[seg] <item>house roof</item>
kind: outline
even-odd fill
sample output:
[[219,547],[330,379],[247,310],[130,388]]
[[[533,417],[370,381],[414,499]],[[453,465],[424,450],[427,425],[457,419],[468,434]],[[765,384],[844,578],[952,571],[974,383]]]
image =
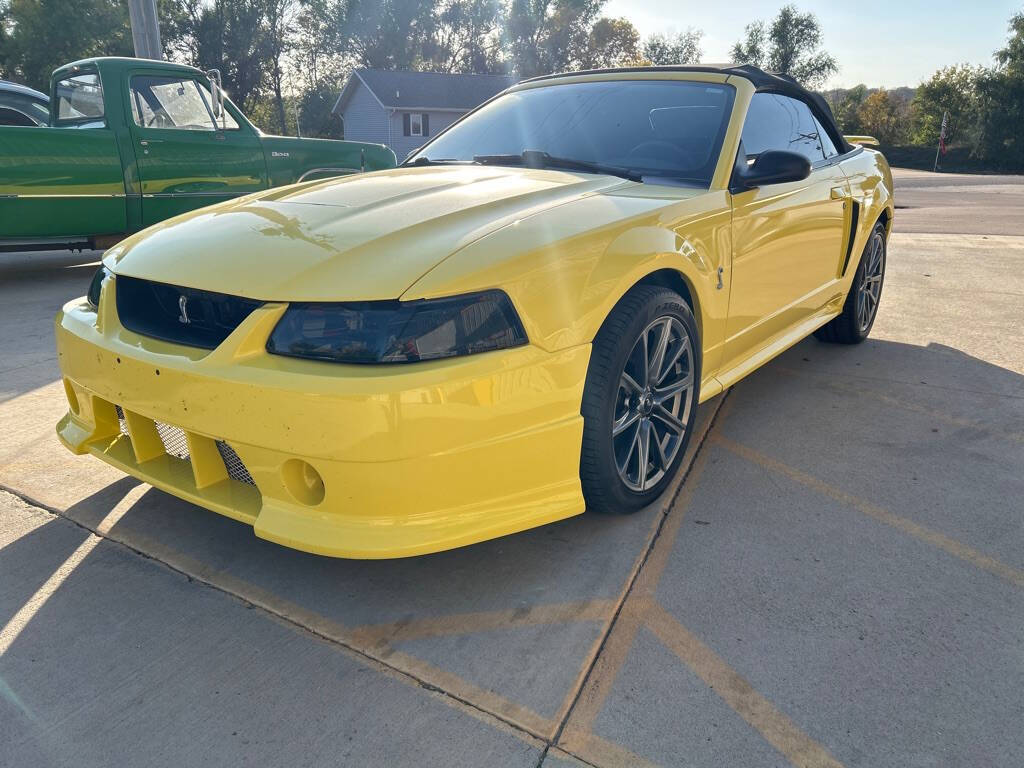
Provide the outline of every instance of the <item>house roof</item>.
[[449,111],[469,111],[503,90],[515,84],[518,80],[512,76],[367,69],[354,69],[331,112],[340,115],[357,84],[361,82],[385,108]]

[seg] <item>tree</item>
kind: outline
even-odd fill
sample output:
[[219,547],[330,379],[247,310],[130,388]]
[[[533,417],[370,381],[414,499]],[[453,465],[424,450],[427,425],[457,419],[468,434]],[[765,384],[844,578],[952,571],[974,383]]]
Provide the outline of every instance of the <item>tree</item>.
[[780,11],[769,27],[762,20],[746,25],[743,39],[734,44],[731,54],[734,62],[740,64],[751,64],[770,71],[792,76],[808,88],[820,87],[832,75],[838,71],[838,65],[833,57],[820,49],[822,37],[820,25],[813,13],[802,13],[793,5],[785,5]]
[[671,35],[660,33],[652,34],[644,41],[642,51],[643,57],[654,65],[693,64],[699,62],[703,54],[701,47],[701,41],[704,34],[702,30],[690,28],[683,32]]
[[978,118],[978,137],[974,154],[994,166],[1017,169],[1024,168],[1024,136],[1020,130],[1024,122],[1024,12],[1011,17],[1009,25],[1010,34],[1006,47],[998,51],[995,56],[997,66],[982,73],[976,83]]
[[590,32],[599,15],[605,0],[511,0],[505,27],[505,43],[513,70],[523,78],[570,69],[585,56],[590,40]]
[[1011,17],[1009,24],[1010,35],[1006,47],[996,52],[995,57],[998,67],[1008,74],[1024,74],[1024,11]]
[[504,8],[499,0],[442,0],[435,7],[430,30],[425,44],[423,57],[433,71],[449,72],[492,73],[503,70],[503,55],[500,32],[503,18]]
[[956,141],[965,139],[977,114],[977,103],[976,84],[983,70],[965,65],[944,67],[934,73],[932,77],[917,88],[912,104],[912,130],[911,139],[914,144],[934,146],[938,141],[944,112],[948,112],[947,141]]
[[335,0],[331,10],[337,28],[335,41],[339,50],[346,51],[359,66],[384,69],[419,69],[423,59],[424,44],[429,39],[434,23],[434,5],[432,0]]
[[884,89],[878,89],[866,97],[858,110],[857,117],[862,130],[878,139],[883,146],[897,146],[906,142],[908,131],[908,124],[900,103]]
[[840,89],[829,92],[826,96],[838,124],[844,133],[852,135],[858,135],[866,132],[861,123],[860,110],[868,95],[868,89],[866,85],[860,84],[849,89],[844,90]]
[[587,41],[587,45],[578,63],[581,68],[588,69],[627,66],[635,63],[640,59],[639,40],[639,33],[629,20],[622,18],[600,18],[592,25]]
[[96,56],[114,55],[131,56],[133,51],[128,15],[127,0],[10,0],[2,23],[2,64],[4,73],[42,91],[48,91],[50,75],[54,69],[71,61]]

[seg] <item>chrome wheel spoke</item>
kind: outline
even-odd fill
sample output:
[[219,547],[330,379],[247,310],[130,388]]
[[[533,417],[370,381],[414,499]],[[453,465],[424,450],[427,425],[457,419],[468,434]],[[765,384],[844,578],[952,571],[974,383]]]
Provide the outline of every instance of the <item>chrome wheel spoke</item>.
[[640,415],[638,411],[632,410],[627,410],[627,412],[613,423],[612,433],[614,437],[621,434],[640,419]]
[[660,375],[654,383],[656,387],[665,379],[675,366],[684,353],[689,355],[689,338],[684,338],[681,343],[677,345],[675,349],[667,359],[667,363],[663,367]]
[[673,431],[680,436],[685,432],[685,424],[675,415],[661,405],[658,405],[653,412],[652,416],[655,416]]
[[660,329],[657,341],[648,371],[648,383],[654,385],[661,380],[663,367],[671,333],[670,319],[667,319],[658,326]]
[[693,382],[692,372],[688,372],[685,377],[670,384],[652,391],[653,400],[656,405],[660,405],[673,398],[678,394],[692,388]]
[[638,393],[642,391],[643,387],[638,383],[633,378],[627,371],[623,371],[620,380],[620,385],[632,390]]
[[637,452],[638,473],[637,475],[639,486],[641,491],[645,490],[647,482],[649,457],[650,423],[647,419],[641,419],[638,431]]

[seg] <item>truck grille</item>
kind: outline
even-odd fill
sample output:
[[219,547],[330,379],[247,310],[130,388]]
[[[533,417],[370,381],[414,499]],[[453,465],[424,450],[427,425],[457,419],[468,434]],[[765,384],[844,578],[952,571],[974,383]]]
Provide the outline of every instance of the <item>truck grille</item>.
[[255,300],[124,276],[115,277],[117,311],[121,324],[126,328],[142,335],[175,343],[213,350],[254,310],[263,303]]
[[[191,460],[186,434],[181,428],[158,421],[154,421],[159,436],[167,454],[186,461]],[[255,487],[255,482],[245,465],[232,447],[222,440],[216,440],[215,444],[227,471],[228,476],[233,480]],[[121,433],[125,435],[129,434],[123,410],[120,406],[115,406]]]

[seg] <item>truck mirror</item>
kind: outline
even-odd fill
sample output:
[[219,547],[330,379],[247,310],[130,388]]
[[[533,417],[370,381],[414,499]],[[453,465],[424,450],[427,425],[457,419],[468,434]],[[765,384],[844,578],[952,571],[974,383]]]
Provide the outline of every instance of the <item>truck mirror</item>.
[[218,69],[212,69],[208,71],[207,75],[211,85],[212,106],[214,118],[221,120],[222,128],[224,127],[224,94],[222,85],[221,74]]

